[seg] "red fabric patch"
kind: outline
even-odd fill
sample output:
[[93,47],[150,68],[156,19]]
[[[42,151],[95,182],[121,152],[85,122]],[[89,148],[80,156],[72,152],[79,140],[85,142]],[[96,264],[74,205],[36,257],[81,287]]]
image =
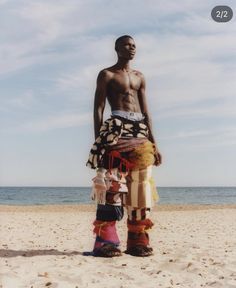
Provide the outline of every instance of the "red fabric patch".
[[113,242],[119,242],[119,238],[116,231],[116,226],[115,228],[116,221],[105,221],[95,220],[93,224],[95,226],[93,232],[104,240],[110,241]]

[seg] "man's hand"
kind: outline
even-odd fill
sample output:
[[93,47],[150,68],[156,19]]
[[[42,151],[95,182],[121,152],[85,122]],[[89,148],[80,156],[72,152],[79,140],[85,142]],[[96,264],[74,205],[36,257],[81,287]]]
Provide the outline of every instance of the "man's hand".
[[154,155],[155,159],[154,165],[157,166],[161,165],[162,163],[162,156],[158,149],[156,147]]

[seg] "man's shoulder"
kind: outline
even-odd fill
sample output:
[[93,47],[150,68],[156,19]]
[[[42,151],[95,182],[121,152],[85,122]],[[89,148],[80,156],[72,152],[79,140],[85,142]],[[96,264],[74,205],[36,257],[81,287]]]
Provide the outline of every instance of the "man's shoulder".
[[107,79],[109,79],[112,75],[112,70],[110,68],[112,67],[107,67],[109,68],[105,68],[101,70],[98,74],[98,78]]
[[138,70],[135,69],[131,71],[137,76],[141,78],[144,78],[144,74]]

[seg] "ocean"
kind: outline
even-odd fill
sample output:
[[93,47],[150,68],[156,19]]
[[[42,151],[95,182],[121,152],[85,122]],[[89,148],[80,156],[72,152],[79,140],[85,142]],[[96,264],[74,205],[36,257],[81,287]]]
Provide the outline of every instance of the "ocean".
[[[55,204],[59,205],[68,204],[91,204],[94,202],[90,199],[91,193],[91,187],[0,187],[0,205],[38,205]],[[159,200],[158,204],[236,204],[236,187],[158,187]]]

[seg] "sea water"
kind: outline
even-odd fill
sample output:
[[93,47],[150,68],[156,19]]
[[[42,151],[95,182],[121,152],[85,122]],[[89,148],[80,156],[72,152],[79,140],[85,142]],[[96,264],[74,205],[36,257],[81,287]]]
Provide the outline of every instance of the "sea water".
[[[65,204],[92,204],[91,195],[91,187],[0,187],[0,204],[11,205],[28,205]],[[158,204],[236,204],[236,187],[158,187],[159,200]]]

